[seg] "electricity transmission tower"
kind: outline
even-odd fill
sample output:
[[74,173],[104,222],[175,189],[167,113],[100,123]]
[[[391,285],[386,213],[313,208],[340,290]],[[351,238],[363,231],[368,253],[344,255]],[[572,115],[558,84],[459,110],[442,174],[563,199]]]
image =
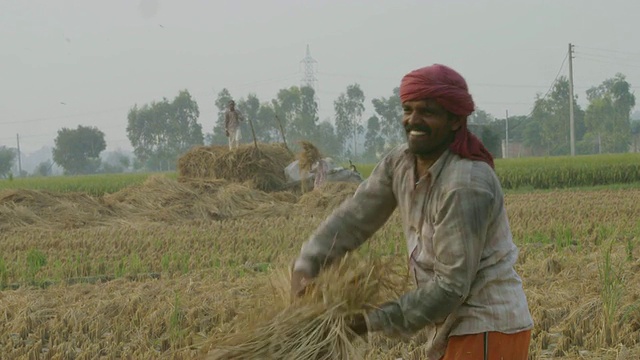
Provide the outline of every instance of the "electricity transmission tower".
[[306,56],[300,61],[303,66],[303,76],[301,80],[303,86],[309,86],[317,92],[317,87],[316,67],[317,61],[311,57],[310,52],[309,45],[307,45],[306,50]]

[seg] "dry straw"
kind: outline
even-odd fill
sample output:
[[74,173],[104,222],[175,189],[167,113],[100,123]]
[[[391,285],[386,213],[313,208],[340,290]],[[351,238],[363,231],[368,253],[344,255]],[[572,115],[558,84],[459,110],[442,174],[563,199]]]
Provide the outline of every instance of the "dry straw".
[[291,303],[289,295],[289,277],[281,273],[274,284],[275,291],[271,301],[256,307],[260,313],[247,316],[234,332],[212,341],[207,359],[212,360],[304,359],[317,360],[362,359],[366,354],[366,348],[362,345],[363,340],[354,334],[347,325],[348,318],[398,296],[407,282],[404,273],[392,264],[392,260],[379,258],[364,258],[354,255],[349,255],[327,269],[313,282],[307,295]]
[[308,192],[301,196],[298,202],[299,207],[304,210],[311,211],[315,211],[332,210],[338,206],[347,199],[353,196],[359,185],[360,184],[348,182],[326,182],[316,191]]
[[265,191],[276,191],[282,189],[286,182],[284,170],[293,160],[293,156],[283,144],[260,144],[257,148],[252,145],[243,145],[236,149],[230,150],[219,147],[195,147],[180,158],[178,162],[179,179],[222,179],[238,183],[248,183],[258,189]]

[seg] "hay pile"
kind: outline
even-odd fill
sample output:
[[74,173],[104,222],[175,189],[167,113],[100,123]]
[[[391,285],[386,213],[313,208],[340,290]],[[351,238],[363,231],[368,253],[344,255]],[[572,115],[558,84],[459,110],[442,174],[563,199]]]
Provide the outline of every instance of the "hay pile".
[[259,144],[258,148],[252,145],[243,145],[233,150],[224,150],[219,147],[196,147],[180,158],[178,162],[179,180],[198,179],[222,179],[238,183],[248,183],[255,188],[265,191],[275,191],[283,188],[286,182],[284,171],[285,167],[293,161],[293,154],[282,144]]
[[312,192],[308,192],[301,196],[298,202],[298,206],[307,211],[313,211],[332,210],[337,207],[348,198],[353,196],[359,184],[350,182],[325,182],[322,186]]
[[108,223],[116,214],[103,204],[101,200],[84,193],[57,193],[44,190],[11,189],[0,192],[0,230],[4,231],[13,228],[18,228],[26,226],[48,228],[52,227],[65,228],[77,228],[88,225],[98,225]]
[[164,176],[155,175],[148,178],[143,184],[126,188],[116,193],[104,196],[105,203],[121,214],[125,214],[128,220],[146,220],[172,223],[187,220],[218,220],[249,215],[265,216],[281,214],[283,211],[290,210],[291,205],[283,202],[266,193],[241,184],[231,183],[225,180],[186,180],[179,182]]
[[178,159],[177,165],[180,176],[195,179],[213,179],[215,176],[213,164],[216,159],[230,150],[225,146],[213,146],[198,146],[193,148]]
[[334,360],[364,358],[365,352],[362,346],[358,346],[359,338],[348,328],[346,319],[351,315],[363,312],[392,298],[396,298],[404,289],[406,278],[399,269],[392,264],[391,260],[377,259],[357,259],[355,255],[349,255],[341,261],[323,272],[314,282],[309,295],[291,304],[289,298],[289,277],[280,274],[279,288],[275,291],[274,299],[268,299],[264,306],[257,306],[260,316],[246,318],[244,326],[238,326],[234,332],[212,342],[207,360],[223,360],[242,359],[247,360],[270,359],[287,359]]

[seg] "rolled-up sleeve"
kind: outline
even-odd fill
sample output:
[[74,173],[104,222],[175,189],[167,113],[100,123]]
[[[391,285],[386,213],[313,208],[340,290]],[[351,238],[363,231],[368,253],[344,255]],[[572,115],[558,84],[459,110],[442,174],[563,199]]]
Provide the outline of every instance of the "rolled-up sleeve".
[[477,272],[486,240],[486,236],[492,212],[494,197],[490,190],[467,188],[458,188],[449,191],[443,196],[442,205],[435,218],[433,239],[434,253],[434,279],[405,294],[397,300],[386,303],[369,314],[369,322],[373,331],[382,331],[391,335],[411,335],[428,325],[441,323],[465,301],[468,296]]
[[369,177],[361,183],[353,196],[341,204],[315,231],[307,242],[303,244],[301,251],[294,264],[294,270],[303,271],[312,276],[316,276],[319,272],[323,265],[328,265],[348,252],[357,248],[374,234],[389,218],[397,206],[397,201],[393,191],[393,168],[394,164],[392,154],[383,159],[374,169]]

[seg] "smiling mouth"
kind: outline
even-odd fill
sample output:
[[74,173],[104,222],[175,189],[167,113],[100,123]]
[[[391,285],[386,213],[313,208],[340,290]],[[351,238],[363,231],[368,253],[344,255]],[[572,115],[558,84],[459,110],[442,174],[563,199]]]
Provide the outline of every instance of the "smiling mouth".
[[420,136],[427,135],[427,132],[415,130],[412,130],[408,133],[412,136]]

